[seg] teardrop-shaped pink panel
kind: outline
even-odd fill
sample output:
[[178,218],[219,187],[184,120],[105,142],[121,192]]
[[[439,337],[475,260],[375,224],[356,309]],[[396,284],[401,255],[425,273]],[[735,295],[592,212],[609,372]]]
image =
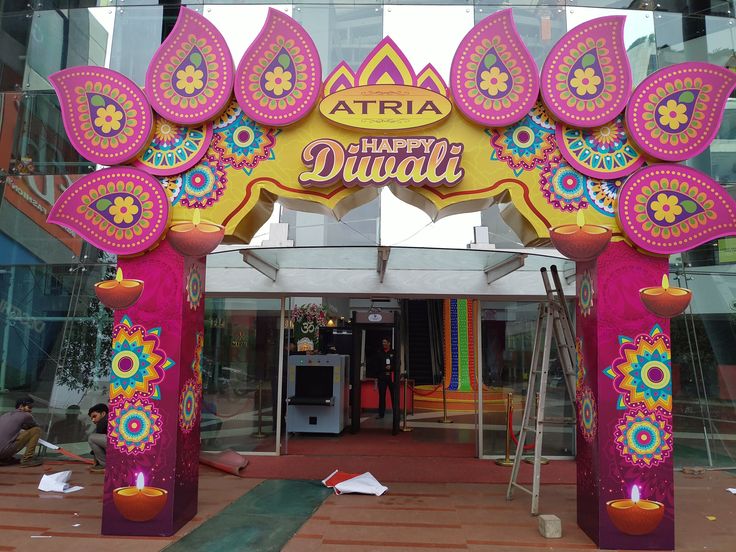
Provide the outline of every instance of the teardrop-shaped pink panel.
[[709,146],[719,130],[727,100],[736,83],[736,74],[724,68],[712,64],[699,62],[689,62],[671,66],[657,71],[645,79],[635,90],[626,112],[626,123],[632,139],[645,153],[655,158],[670,161],[682,161],[697,155]]
[[506,9],[489,16],[476,25],[461,41],[455,53],[451,67],[450,86],[456,104],[462,113],[470,120],[486,127],[500,127],[512,125],[525,117],[537,100],[539,89],[538,67],[515,28],[511,9]]
[[736,202],[722,186],[706,175],[690,167],[671,164],[657,164],[641,169],[629,177],[620,191],[616,213],[621,228],[634,244],[649,252],[666,255],[686,251],[720,237],[736,235]]
[[125,76],[109,69],[97,67],[75,67],[60,71],[49,76],[49,80],[56,92],[59,99],[63,123],[70,142],[81,155],[93,163],[108,165],[123,163],[132,159],[147,145],[153,128],[153,119],[151,109],[145,96],[140,88]]
[[114,167],[97,171],[83,177],[62,193],[47,217],[48,222],[57,224],[75,232],[92,245],[109,253],[120,255],[133,255],[144,252],[157,244],[167,229],[170,214],[169,201],[164,189],[156,178],[141,170],[130,167]]
[[556,119],[570,125],[586,128],[600,126],[615,119],[624,109],[631,94],[632,84],[631,70],[625,47],[624,36],[625,16],[609,16],[592,20],[576,27],[564,35],[554,46],[546,59],[542,69],[540,87],[545,104]]
[[211,22],[196,12],[185,7],[181,7],[177,22],[169,35],[155,53],[146,73],[146,91],[152,106],[161,116],[175,123],[194,125],[212,119],[224,109],[231,96],[234,78],[234,66],[231,53],[223,36]]
[[319,97],[322,73],[320,58],[314,42],[305,30],[291,18],[276,9],[270,8],[264,27],[243,56],[237,69],[235,87],[235,96],[244,113],[254,121],[267,126],[284,126],[295,122],[307,115],[314,107]]

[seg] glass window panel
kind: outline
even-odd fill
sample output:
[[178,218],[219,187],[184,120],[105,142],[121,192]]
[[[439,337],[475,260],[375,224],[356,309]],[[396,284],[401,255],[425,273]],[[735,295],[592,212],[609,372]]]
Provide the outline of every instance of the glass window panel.
[[0,17],[0,91],[17,90],[21,88],[24,69],[24,62],[26,55],[32,21],[31,13],[25,11],[17,13],[3,13]]
[[119,8],[115,16],[115,25],[113,35],[109,67],[121,73],[140,85],[144,86],[146,70],[155,52],[161,44],[165,23],[170,30],[175,21],[177,12],[167,13],[164,6],[147,6],[145,7],[131,7]]
[[708,0],[696,2],[692,2],[688,0],[656,0],[648,3],[658,10],[688,15],[717,15],[726,16],[733,14],[733,4],[732,0]]
[[110,7],[97,9],[86,9],[39,11],[34,14],[23,85],[25,90],[51,90],[51,86],[47,79],[49,75],[64,68],[83,65],[105,66],[109,39],[114,19],[114,12]]
[[268,9],[272,7],[280,10],[288,15],[292,15],[291,8],[272,3],[264,5],[208,5],[204,7],[203,15],[217,27],[224,37],[232,54],[235,65],[237,67],[244,53],[260,32],[266,19]]
[[279,346],[281,306],[280,299],[207,298],[205,308],[205,334],[203,364],[203,396],[201,430],[202,448],[206,450],[222,450],[230,448],[241,451],[256,452],[276,452],[276,410],[278,399]]

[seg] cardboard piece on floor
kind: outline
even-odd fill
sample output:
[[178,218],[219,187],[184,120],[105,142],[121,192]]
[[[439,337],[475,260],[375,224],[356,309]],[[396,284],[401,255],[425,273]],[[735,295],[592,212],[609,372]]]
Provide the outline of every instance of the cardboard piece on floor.
[[207,465],[233,475],[240,477],[245,477],[244,471],[249,461],[242,455],[231,449],[215,453],[203,452],[200,453],[200,463]]
[[84,489],[80,486],[70,486],[68,483],[72,473],[71,471],[63,471],[56,473],[43,475],[39,484],[38,489],[47,492],[52,492],[71,493]]
[[380,496],[388,490],[388,487],[381,485],[369,471],[362,474],[354,474],[335,470],[326,478],[322,482],[326,487],[334,489],[336,495],[352,493],[365,494]]

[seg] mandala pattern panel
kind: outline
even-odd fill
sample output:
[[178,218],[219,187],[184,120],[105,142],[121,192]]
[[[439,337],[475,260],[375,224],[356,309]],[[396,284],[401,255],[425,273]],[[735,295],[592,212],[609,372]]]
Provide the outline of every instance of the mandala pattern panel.
[[196,336],[196,341],[194,354],[194,358],[192,362],[192,369],[196,382],[201,386],[203,381],[202,374],[203,347],[204,343],[203,333],[197,331]]
[[163,423],[162,416],[152,402],[146,399],[138,399],[134,401],[127,400],[111,405],[108,439],[110,444],[125,454],[134,455],[146,452],[156,445],[161,435]]
[[631,94],[632,78],[623,35],[625,16],[608,16],[581,24],[564,35],[556,44],[546,59],[542,70],[540,87],[542,96],[547,107],[558,120],[569,125],[586,128],[601,126],[615,119],[624,109]]
[[614,434],[615,445],[622,457],[629,463],[642,468],[650,468],[661,464],[672,455],[673,437],[670,417],[653,412],[635,410],[627,412],[618,422]]
[[586,192],[590,179],[576,171],[561,158],[557,157],[551,160],[543,167],[540,179],[540,190],[549,204],[556,209],[565,212],[574,212],[588,207]]
[[49,79],[59,98],[64,127],[71,143],[80,154],[91,162],[106,165],[114,165],[126,162],[136,157],[147,146],[153,127],[153,119],[151,109],[145,96],[139,87],[126,77],[109,69],[97,67],[75,67],[52,74]]
[[505,128],[493,128],[485,131],[490,137],[491,147],[493,151],[491,159],[502,161],[514,170],[515,175],[519,176],[523,171],[543,167],[550,159],[553,154],[559,154],[553,131],[542,126],[534,121],[531,113],[516,124]]
[[627,180],[621,191],[617,209],[617,215],[620,226],[635,245],[649,252],[665,255],[683,252],[718,238],[736,235],[736,202],[721,185],[693,168],[677,165],[662,164],[646,167],[638,171]]
[[563,123],[557,123],[556,134],[557,143],[564,158],[576,169],[586,175],[601,179],[613,179],[623,177],[632,173],[644,163],[644,157],[631,142],[627,135],[622,116],[601,126],[590,129],[583,129],[569,126]]
[[314,107],[319,97],[322,75],[321,64],[317,48],[309,35],[296,21],[271,7],[263,28],[252,44],[246,51],[237,69],[235,91],[237,101],[247,116],[257,122],[269,126],[283,126],[296,122],[308,114]]
[[624,181],[620,179],[614,180],[605,180],[589,179],[587,185],[586,196],[595,210],[604,215],[610,217],[615,217],[615,208],[617,199]]
[[214,133],[211,148],[216,154],[218,164],[244,171],[248,176],[263,161],[275,159],[274,147],[276,142],[277,129],[265,127],[248,118],[234,101],[234,110],[229,108],[227,118],[217,124]]
[[135,166],[153,175],[162,176],[169,176],[178,174],[186,171],[197,164],[205,154],[212,138],[212,125],[208,123],[194,127],[185,127],[156,115],[153,136],[148,146],[132,161]]
[[489,16],[475,26],[463,39],[457,49],[451,65],[450,86],[456,105],[467,118],[476,123],[488,127],[503,127],[514,124],[524,118],[537,100],[539,91],[539,78],[536,63],[524,44],[516,29],[511,9],[507,9]]
[[119,255],[135,255],[153,248],[163,236],[167,228],[170,214],[169,201],[166,193],[156,178],[138,169],[127,167],[116,167],[97,171],[79,179],[61,195],[48,215],[48,221],[72,230],[94,246],[107,252]]
[[591,314],[594,304],[594,289],[592,276],[590,270],[586,270],[583,275],[580,281],[578,295],[578,307],[582,316],[587,317]]
[[724,68],[707,63],[691,62],[679,64],[659,70],[648,77],[635,89],[626,113],[626,122],[630,135],[644,153],[655,158],[673,162],[686,160],[704,151],[715,137],[720,127],[726,102],[736,83],[736,74]]
[[113,330],[112,348],[113,352],[109,389],[110,401],[140,397],[160,398],[159,384],[164,380],[166,370],[175,364],[160,347],[159,334],[159,329],[148,330],[140,325],[134,325],[128,316],[124,316],[121,321]]
[[178,19],[172,31],[158,49],[149,65],[146,77],[146,91],[153,107],[159,114],[170,121],[181,124],[194,125],[210,120],[221,112],[230,100],[234,79],[234,67],[231,54],[224,38],[214,25],[201,15],[185,7],[181,7]]
[[595,397],[590,387],[584,386],[579,394],[578,401],[578,416],[581,433],[583,437],[587,442],[592,443],[595,439],[597,432],[597,410]]
[[202,284],[202,279],[195,263],[191,265],[188,275],[186,287],[187,301],[191,310],[195,310],[199,307],[204,291]]
[[208,154],[205,159],[192,169],[176,177],[164,177],[161,182],[169,192],[169,196],[173,205],[180,205],[192,209],[199,208],[203,209],[211,206],[218,201],[224,192],[228,181],[224,167]]

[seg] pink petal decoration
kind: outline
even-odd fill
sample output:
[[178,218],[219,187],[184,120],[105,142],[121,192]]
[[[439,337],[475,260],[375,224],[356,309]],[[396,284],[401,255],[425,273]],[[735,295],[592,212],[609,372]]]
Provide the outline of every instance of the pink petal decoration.
[[304,28],[280,11],[270,8],[264,27],[243,56],[237,69],[235,88],[235,96],[244,113],[254,121],[267,126],[283,126],[296,122],[308,114],[314,107],[319,97],[322,73],[320,58],[315,44]]
[[177,21],[171,32],[155,53],[146,73],[146,92],[153,107],[161,116],[175,123],[191,125],[207,121],[215,117],[225,108],[231,96],[234,78],[233,60],[225,39],[215,26],[200,14],[185,7],[181,7]]
[[539,89],[538,70],[533,58],[522,41],[515,27],[511,9],[507,9],[489,16],[476,25],[463,39],[457,49],[451,66],[450,85],[455,102],[462,113],[473,122],[488,127],[502,127],[514,124],[524,118],[537,100]]
[[355,76],[348,64],[346,62],[342,61],[330,74],[325,80],[323,88],[323,96],[327,96],[341,90],[354,87],[355,85]]
[[197,126],[187,127],[174,123],[156,115],[153,135],[147,147],[132,161],[133,165],[153,175],[162,176],[170,176],[185,172],[197,164],[208,150],[213,134],[212,124],[208,122]]
[[625,16],[609,16],[592,20],[576,27],[564,35],[555,45],[546,59],[541,72],[541,94],[546,105],[555,118],[570,125],[587,128],[600,126],[615,119],[624,109],[631,94],[632,84],[631,70],[624,42],[624,33]]
[[364,60],[356,73],[356,82],[358,86],[384,84],[404,85],[411,86],[416,83],[416,75],[410,63],[404,54],[391,38],[387,36],[379,42]]
[[644,156],[632,143],[631,138],[627,135],[623,115],[601,126],[589,129],[573,127],[560,122],[556,123],[556,141],[563,156],[570,165],[583,174],[599,179],[612,180],[626,176],[637,170],[644,162]]
[[671,164],[659,164],[646,167],[638,171],[626,181],[619,194],[617,209],[617,216],[621,228],[634,244],[649,252],[665,255],[683,252],[720,237],[736,235],[736,202],[722,186],[706,175],[690,167]]
[[448,87],[444,80],[432,64],[428,64],[418,75],[416,80],[418,87],[428,89],[446,96],[448,95]]
[[736,83],[736,74],[724,68],[711,64],[699,62],[689,62],[671,66],[657,71],[645,79],[635,90],[626,112],[626,123],[632,138],[645,153],[655,158],[670,161],[683,161],[704,151],[716,136],[722,120],[726,102]]
[[107,252],[119,255],[136,255],[154,247],[163,236],[167,228],[170,212],[168,199],[164,189],[156,178],[139,169],[128,167],[114,167],[100,170],[84,176],[63,192],[49,213],[47,220],[73,231],[94,246]]
[[59,98],[64,127],[71,143],[82,156],[94,163],[108,165],[123,163],[132,159],[147,145],[153,126],[152,111],[145,96],[137,85],[123,75],[109,69],[97,67],[73,67],[53,74],[48,78]]

